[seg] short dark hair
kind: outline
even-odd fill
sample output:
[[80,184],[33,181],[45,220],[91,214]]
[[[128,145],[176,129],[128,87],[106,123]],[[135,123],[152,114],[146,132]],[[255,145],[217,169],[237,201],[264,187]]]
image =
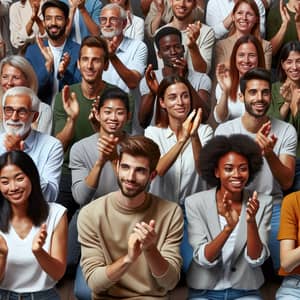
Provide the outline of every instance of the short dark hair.
[[57,0],[47,0],[47,1],[43,3],[41,10],[42,12],[43,18],[45,18],[45,13],[46,9],[50,7],[54,7],[58,8],[63,11],[63,12],[65,19],[68,19],[69,15],[69,6],[65,3],[61,1]]
[[160,158],[160,151],[158,145],[151,139],[144,136],[130,136],[121,143],[120,153],[119,158],[120,161],[123,153],[130,154],[128,155],[135,156],[139,156],[147,158],[149,161],[150,172],[153,172],[156,168],[158,162]]
[[162,38],[168,35],[177,35],[179,37],[180,41],[181,44],[182,42],[182,36],[180,31],[174,27],[168,26],[162,28],[156,33],[154,38],[155,44],[158,50],[160,49],[159,43],[161,39]]
[[121,101],[124,105],[126,108],[127,112],[130,112],[129,102],[129,98],[128,94],[121,89],[117,87],[113,87],[105,90],[104,91],[100,97],[98,104],[97,110],[99,111],[100,109],[104,104],[106,100],[111,99],[117,99]]
[[282,63],[287,59],[290,53],[290,52],[294,51],[300,53],[300,42],[295,40],[293,41],[291,41],[283,45],[282,49],[281,49],[277,67],[277,75],[280,82],[284,82],[287,78],[287,76],[285,72],[282,67]]
[[248,183],[250,183],[261,168],[263,163],[262,153],[259,147],[252,138],[246,135],[240,134],[235,134],[228,136],[224,136],[222,135],[213,137],[212,139],[208,141],[206,145],[202,148],[199,161],[202,177],[209,185],[214,186],[220,186],[220,180],[215,175],[215,171],[218,165],[220,159],[225,155],[230,152],[234,152],[246,158],[248,162],[249,172],[249,176]]
[[79,53],[79,60],[81,57],[82,48],[85,46],[91,48],[93,47],[103,49],[104,53],[104,60],[106,64],[109,60],[109,53],[107,44],[106,40],[105,40],[99,36],[88,36],[84,38],[81,43]]
[[[35,164],[29,155],[22,151],[11,151],[5,153],[0,156],[0,172],[5,166],[10,165],[15,165],[22,170],[29,179],[31,183],[31,187],[32,189],[29,198],[27,210],[27,215],[35,226],[39,226],[47,219],[49,212],[49,206],[42,193],[39,174],[37,168]],[[9,223],[11,219],[12,215],[11,205],[0,192],[0,230],[4,232],[8,232],[9,228]]]
[[271,81],[271,73],[267,70],[263,68],[255,68],[248,71],[241,77],[240,82],[240,90],[243,95],[245,95],[246,85],[248,81],[257,79],[258,80],[262,80],[268,82],[270,89],[272,84]]

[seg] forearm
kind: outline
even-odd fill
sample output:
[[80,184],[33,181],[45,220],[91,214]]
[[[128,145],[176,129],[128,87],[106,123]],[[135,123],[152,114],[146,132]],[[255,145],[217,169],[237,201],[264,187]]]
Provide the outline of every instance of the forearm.
[[200,176],[201,174],[199,160],[201,154],[202,146],[201,141],[200,141],[198,133],[196,133],[195,136],[193,136],[191,137],[192,145],[193,154],[195,166],[195,168]]
[[98,36],[100,34],[100,30],[99,26],[95,23],[88,12],[85,7],[81,8],[79,10],[83,18],[84,22],[87,27],[87,28],[90,33],[90,35],[93,35]]
[[157,13],[153,19],[150,23],[150,35],[151,37],[155,35],[155,33],[160,26],[162,18],[162,17],[161,13]]
[[165,259],[162,256],[156,247],[157,246],[153,247],[144,251],[144,254],[148,265],[150,269],[152,274],[157,277],[163,276],[167,271],[169,266],[169,262]]
[[294,169],[295,168],[291,169],[283,164],[277,155],[273,152],[273,151],[265,155],[265,157],[268,163],[272,173],[275,178],[279,183],[282,189],[285,190],[289,188],[290,188],[293,183],[294,175]]
[[99,180],[103,166],[104,166],[105,162],[104,162],[97,160],[93,167],[86,178],[85,177],[85,182],[88,187],[96,189],[98,187],[99,181]]
[[71,5],[69,12],[69,21],[66,27],[65,34],[67,38],[70,34],[71,33],[74,19],[74,16],[77,8],[72,6]]
[[7,259],[7,255],[1,254],[0,255],[0,282],[2,281],[5,275],[6,263]]
[[63,146],[64,152],[66,151],[74,135],[75,127],[76,120],[72,119],[69,117],[68,117],[65,125],[63,129],[63,130],[56,134],[56,138],[58,138],[61,142]]
[[263,246],[260,238],[256,222],[255,220],[251,222],[247,222],[247,254],[250,258],[254,260],[260,257],[261,255],[262,250]]
[[281,104],[280,110],[279,108],[280,117],[283,121],[284,120],[286,119],[290,109],[290,103],[286,102],[284,102],[282,106]]
[[110,265],[107,266],[105,270],[108,278],[110,280],[113,282],[116,282],[120,280],[121,278],[127,271],[132,264],[132,262],[129,258],[128,255],[124,255],[126,256],[123,256],[116,261]]
[[217,237],[208,244],[206,246],[204,252],[205,258],[210,262],[211,262],[215,261],[220,254],[224,245],[231,233],[231,231],[226,225],[224,228]]
[[145,128],[149,125],[153,116],[155,100],[155,95],[150,92],[149,93],[142,96],[141,98],[141,102],[138,114],[139,122],[142,127]]
[[184,145],[187,140],[187,136],[186,138],[178,139],[177,143],[163,156],[160,159],[157,165],[156,170],[159,176],[163,176],[169,169],[175,161],[177,158]]
[[36,22],[37,26],[38,24],[39,31],[41,34],[42,35],[46,34],[45,33],[45,29],[43,23],[39,17],[37,17]]
[[32,29],[34,22],[34,21],[31,17],[26,25],[26,32],[29,37],[31,35],[33,31]]
[[281,265],[283,269],[287,272],[291,272],[294,269],[300,265],[300,247],[296,247],[298,248],[290,249],[291,250],[286,249],[285,251],[281,251],[281,257],[280,255],[281,261]]
[[65,272],[66,268],[66,262],[61,261],[53,257],[42,248],[40,250],[33,252],[33,253],[41,267],[50,277],[57,281],[57,280],[61,279]]
[[137,87],[141,78],[141,76],[137,71],[133,71],[129,69],[120,61],[118,57],[115,54],[110,57],[110,61],[124,82],[125,82],[129,89],[133,89]]
[[270,41],[272,46],[272,52],[273,56],[276,55],[276,54],[281,46],[283,41],[283,39],[287,29],[287,25],[286,23],[282,23],[280,28],[278,32],[275,35]]
[[207,64],[205,60],[203,58],[197,45],[198,44],[195,44],[188,48],[191,58],[194,70],[202,73],[206,73],[207,69]]
[[227,119],[228,115],[228,92],[226,92],[222,91],[221,97],[219,102],[216,104],[215,108],[215,112],[218,119],[219,120],[215,120],[219,123],[221,123],[223,122]]

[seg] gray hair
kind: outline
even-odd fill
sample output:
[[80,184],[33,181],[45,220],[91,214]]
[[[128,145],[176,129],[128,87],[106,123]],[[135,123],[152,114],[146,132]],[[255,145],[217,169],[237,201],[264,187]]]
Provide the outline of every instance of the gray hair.
[[101,11],[105,10],[106,9],[115,9],[115,8],[119,10],[120,16],[120,17],[123,21],[126,20],[127,20],[127,14],[125,10],[119,5],[115,3],[111,3],[107,4],[103,7]]
[[32,110],[37,112],[39,111],[40,101],[40,100],[32,89],[25,87],[19,86],[21,87],[14,87],[10,89],[7,90],[4,94],[2,100],[2,104],[3,108],[5,106],[6,98],[10,96],[26,95],[30,97],[31,101],[31,108]]
[[9,65],[14,67],[20,70],[24,75],[28,83],[28,87],[32,89],[36,94],[38,90],[38,82],[36,74],[33,68],[27,59],[19,55],[12,55],[6,57],[1,60],[0,65],[0,73],[2,76],[3,68],[5,65]]

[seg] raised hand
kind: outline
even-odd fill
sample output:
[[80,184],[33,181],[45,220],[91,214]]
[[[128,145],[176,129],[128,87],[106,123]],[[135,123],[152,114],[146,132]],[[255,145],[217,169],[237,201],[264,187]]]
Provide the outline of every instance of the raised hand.
[[65,52],[62,57],[58,67],[58,73],[60,77],[64,77],[63,76],[71,60],[70,54],[66,52]]
[[299,113],[300,109],[300,89],[296,88],[292,90],[292,97],[290,107],[292,114],[294,117]]
[[139,237],[136,233],[132,233],[129,237],[128,242],[128,252],[127,256],[130,262],[134,262],[139,257],[142,252],[141,245],[141,241],[140,243]]
[[36,41],[39,48],[41,52],[45,59],[45,66],[47,70],[49,73],[53,71],[54,58],[52,53],[50,47],[45,46],[41,38],[37,35],[36,37]]
[[179,76],[184,77],[186,76],[187,72],[187,60],[182,57],[183,58],[177,58],[174,63],[173,66],[173,67],[177,69],[178,73]]
[[5,256],[6,258],[8,251],[8,247],[6,241],[2,235],[0,235],[0,257],[3,256]]
[[183,138],[188,139],[188,138],[197,134],[199,126],[200,126],[202,118],[202,109],[200,108],[197,109],[199,110],[193,109],[193,110],[186,119],[183,124]]
[[118,46],[117,37],[115,36],[111,39],[106,39],[108,47],[109,56],[113,56],[114,55],[116,51]]
[[74,120],[78,117],[80,109],[79,110],[79,106],[76,95],[74,92],[70,93],[70,89],[68,85],[65,85],[63,89],[62,90],[62,100],[64,109],[68,116],[73,120]]
[[158,90],[159,84],[156,77],[154,70],[153,72],[153,68],[152,64],[149,64],[147,68],[146,67],[145,76],[146,82],[150,90],[153,95],[156,95]]
[[255,217],[259,208],[259,202],[257,197],[257,193],[258,192],[254,191],[252,197],[250,197],[247,203],[247,207],[246,210],[247,214],[246,221],[250,223],[251,222],[255,222]]
[[119,141],[119,138],[114,136],[115,135],[111,134],[108,136],[102,136],[102,137],[98,139],[97,146],[99,154],[99,161],[103,163],[104,163],[108,160],[112,160],[117,157],[117,154],[116,147]]
[[134,229],[134,232],[138,235],[140,243],[141,243],[141,249],[143,250],[147,250],[151,248],[156,247],[157,239],[157,235],[155,231],[155,221],[153,220],[151,220],[148,225],[146,222],[137,223]]
[[165,7],[164,6],[164,1],[162,0],[153,0],[154,3],[156,7],[158,14],[162,15],[164,12]]
[[271,121],[267,121],[269,122],[264,123],[259,130],[256,135],[256,141],[261,149],[262,151],[262,155],[266,156],[272,152],[277,141],[277,137],[273,134],[270,134],[271,130]]
[[280,13],[282,21],[282,23],[288,24],[290,22],[290,18],[287,7],[286,6],[286,5],[283,0],[280,0],[279,9],[280,7]]
[[96,116],[97,114],[98,104],[100,100],[100,96],[97,96],[95,100],[93,101],[92,106],[92,107],[89,114],[88,119],[90,122],[95,132],[98,132],[100,127],[99,121],[98,121]]
[[198,129],[202,121],[202,108],[198,108],[197,113],[196,111],[196,115],[193,122],[192,123],[191,131],[190,132],[190,136],[192,137],[198,134]]
[[230,76],[230,72],[226,65],[222,63],[223,64],[218,64],[216,70],[216,77],[219,84],[221,88],[225,93],[229,93],[232,85],[231,77]]
[[47,227],[45,223],[43,224],[42,224],[38,232],[34,238],[33,240],[32,247],[32,253],[40,251],[45,243],[47,236]]
[[25,143],[21,136],[20,135],[16,135],[11,133],[7,133],[4,138],[4,146],[7,151],[11,151],[16,150],[24,151]]
[[232,207],[232,202],[229,198],[228,200],[228,194],[229,193],[225,192],[222,200],[222,204],[220,208],[221,210],[221,216],[222,214],[225,218],[227,223],[226,228],[227,230],[232,231],[235,227],[237,224],[239,220],[239,216],[238,212],[234,209]]
[[187,31],[187,47],[190,48],[196,46],[198,47],[196,42],[200,34],[201,24],[201,22],[199,21],[196,22],[188,25],[186,29]]
[[280,95],[284,98],[285,102],[290,103],[291,103],[292,97],[292,93],[291,82],[288,80],[287,80],[281,85],[280,90]]

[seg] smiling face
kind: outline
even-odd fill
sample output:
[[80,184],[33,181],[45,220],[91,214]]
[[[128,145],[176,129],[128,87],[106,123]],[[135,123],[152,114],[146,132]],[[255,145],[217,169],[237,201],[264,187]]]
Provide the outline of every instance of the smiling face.
[[1,87],[3,91],[4,92],[5,92],[9,89],[16,86],[24,86],[28,87],[28,82],[23,72],[17,68],[11,65],[7,64],[5,64],[2,69],[1,78]]
[[249,177],[249,168],[247,159],[243,156],[235,152],[227,153],[219,159],[217,168],[215,170],[215,175],[220,181],[220,189],[224,192],[226,191],[230,193],[238,193],[242,192],[248,181]]
[[246,73],[248,71],[258,66],[258,57],[257,50],[254,44],[250,42],[242,44],[241,44],[237,50],[236,55],[236,67],[240,75],[240,77]]
[[49,38],[53,40],[54,41],[58,41],[64,38],[66,28],[68,21],[66,19],[62,10],[56,7],[48,7],[45,11],[44,26]]
[[286,60],[281,62],[282,69],[283,69],[287,76],[291,81],[299,81],[300,79],[300,52],[295,51],[291,51],[289,54],[289,55]]
[[191,109],[191,102],[190,93],[188,88],[183,82],[179,82],[169,86],[165,91],[163,99],[160,99],[160,104],[162,108],[166,109],[170,121],[170,119],[178,120],[183,122],[188,115]]
[[126,19],[124,22],[121,17],[120,10],[117,8],[104,8],[101,10],[100,21],[100,26],[101,34],[102,34],[104,38],[111,39],[116,36],[120,36],[122,34],[123,30],[126,25]]
[[96,117],[100,124],[100,133],[105,134],[112,134],[117,135],[121,134],[125,125],[128,120],[129,116],[126,107],[123,102],[119,99],[107,99],[104,103]]
[[269,108],[271,101],[271,91],[269,83],[267,81],[256,79],[252,79],[247,82],[246,86],[245,95],[241,95],[245,105],[245,109],[248,114],[256,118],[260,118],[265,116]]
[[236,30],[244,35],[249,34],[250,34],[252,29],[258,21],[258,17],[256,16],[254,11],[249,4],[248,4],[244,2],[239,5],[237,9],[233,15],[233,19]]
[[103,71],[107,69],[109,63],[105,62],[104,54],[105,56],[104,51],[102,48],[83,46],[80,53],[80,57],[78,63],[78,67],[81,73],[83,80],[89,84],[93,84],[98,82],[102,80],[102,77]]
[[1,169],[0,174],[0,190],[4,197],[9,201],[12,206],[22,206],[26,207],[28,204],[28,199],[31,193],[32,187],[31,181],[27,175],[17,166],[12,164],[8,164]]
[[190,16],[192,14],[194,7],[195,9],[196,0],[171,0],[171,4],[173,13],[175,17],[179,20],[183,20]]
[[145,157],[139,156],[135,157],[126,153],[123,153],[120,161],[118,165],[117,176],[118,182],[121,192],[125,197],[129,198],[133,198],[144,192],[151,178],[149,159]]

